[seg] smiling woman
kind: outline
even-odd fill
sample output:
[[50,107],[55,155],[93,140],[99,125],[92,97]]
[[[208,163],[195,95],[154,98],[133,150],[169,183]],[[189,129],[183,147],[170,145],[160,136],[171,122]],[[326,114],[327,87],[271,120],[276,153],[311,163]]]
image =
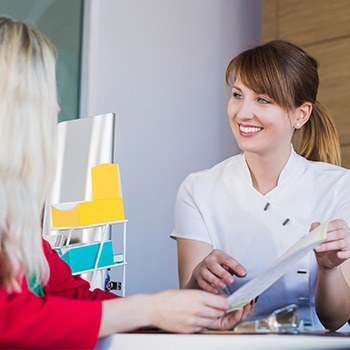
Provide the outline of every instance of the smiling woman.
[[[319,84],[317,61],[300,48],[290,43],[282,41],[275,41],[245,52],[232,59],[227,68],[226,75],[226,83],[235,89],[235,85],[242,84],[257,96],[255,96],[258,105],[268,105],[272,104],[284,110],[276,113],[286,113],[290,122],[291,132],[297,131],[294,137],[298,137],[299,154],[310,160],[327,162],[333,164],[340,165],[340,149],[339,140],[335,125],[325,108],[317,100],[317,95]],[[232,95],[235,97],[235,90]]]
[[[270,97],[265,94],[259,94],[245,86],[240,79],[236,79],[233,88],[233,93],[227,108],[231,128],[234,135],[241,150],[247,152],[246,157],[248,157],[252,154],[258,154],[269,159],[279,157],[284,164],[290,152],[290,141],[293,134],[295,121],[292,123],[288,117],[288,112],[275,102]],[[307,112],[307,116],[309,116],[310,103],[304,106],[302,110]],[[295,112],[290,118],[297,119]],[[274,182],[271,189],[277,184]]]
[[[298,46],[284,41],[273,41],[243,52],[231,60],[226,71],[226,81],[233,91],[227,109],[231,129],[243,153],[228,159],[207,170],[192,174],[181,184],[176,200],[175,215],[175,227],[171,237],[177,238],[180,282],[181,288],[198,288],[217,294],[223,289],[230,294],[256,276],[262,273],[295,242],[324,221],[330,221],[326,241],[311,252],[270,288],[262,294],[250,318],[265,317],[276,309],[291,303],[297,304],[300,318],[308,329],[337,329],[343,326],[350,317],[350,286],[344,277],[350,274],[349,262],[350,252],[350,171],[338,166],[340,162],[339,140],[333,121],[325,109],[316,99],[319,81],[317,61]],[[297,137],[297,142],[294,149],[291,141]],[[350,330],[347,324],[343,329]]]

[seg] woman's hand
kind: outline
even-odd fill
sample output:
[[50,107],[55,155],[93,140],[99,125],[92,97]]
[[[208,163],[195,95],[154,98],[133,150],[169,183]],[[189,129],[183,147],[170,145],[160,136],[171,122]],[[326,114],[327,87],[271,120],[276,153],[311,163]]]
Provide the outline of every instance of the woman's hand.
[[250,312],[254,306],[254,302],[239,310],[230,313],[226,313],[230,306],[228,300],[223,296],[216,295],[200,290],[169,290],[149,295],[141,294],[115,299],[107,300],[102,302],[102,316],[99,334],[99,338],[117,332],[125,332],[145,327],[152,326],[172,332],[181,333],[193,333],[201,331],[203,328],[222,329],[232,328],[238,323],[244,320]]
[[226,314],[222,317],[214,321],[209,328],[214,329],[225,330],[234,328],[236,325],[246,320],[254,308],[256,303],[257,299],[255,299],[248,304],[246,305],[242,308],[236,311],[231,312]]
[[[329,223],[327,233],[327,237],[324,242],[314,249],[319,269],[316,287],[315,300],[315,305],[317,314],[321,322],[325,328],[331,331],[336,331],[349,320],[350,308],[349,295],[350,289],[345,277],[349,275],[349,268],[347,263],[343,264],[350,256],[350,230],[344,220],[334,220]],[[313,223],[310,228],[313,229],[319,225],[319,223]]]
[[200,332],[203,328],[220,329],[227,329],[232,328],[237,324],[245,320],[254,307],[255,302],[252,302],[241,309],[230,313],[226,313],[229,307],[229,303],[225,297],[211,294],[203,291],[195,290],[184,290],[180,291],[166,291],[150,296],[154,302],[150,304],[152,308],[152,314],[150,322],[152,325],[172,332],[187,333]]
[[[327,237],[325,241],[314,249],[314,250],[319,268],[326,270],[328,270],[340,265],[341,264],[350,257],[350,230],[345,221],[337,219],[330,222],[328,226]],[[314,222],[311,226],[310,231],[321,224],[318,222]]]
[[206,291],[216,294],[227,285],[231,284],[235,281],[232,275],[236,275],[243,278],[246,274],[244,267],[231,257],[221,250],[215,249],[200,262],[195,268],[193,272],[192,277],[200,288]]

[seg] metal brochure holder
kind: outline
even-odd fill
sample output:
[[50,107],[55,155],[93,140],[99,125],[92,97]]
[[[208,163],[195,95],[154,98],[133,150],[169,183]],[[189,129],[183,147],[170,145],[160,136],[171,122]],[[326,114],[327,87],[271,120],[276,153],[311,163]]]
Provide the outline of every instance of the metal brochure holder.
[[[61,246],[72,243],[80,243],[78,242],[90,243],[96,240],[102,240],[104,234],[109,240],[112,236],[112,231],[111,227],[113,226],[113,234],[117,229],[117,225],[111,223],[103,231],[96,226],[92,225],[88,227],[75,227],[70,230],[61,230],[53,229],[51,225],[51,204],[77,201],[84,200],[91,200],[92,194],[91,178],[90,173],[93,166],[103,163],[116,163],[116,116],[113,112],[89,117],[60,122],[57,126],[58,130],[57,164],[56,177],[50,193],[47,198],[45,208],[43,227],[43,231],[46,239],[55,247]],[[104,289],[107,270],[97,270],[101,273],[94,272],[83,275],[84,278],[93,283],[92,287],[98,287]],[[125,268],[123,268],[122,285],[123,290],[125,290]],[[126,251],[124,248],[124,255]]]
[[[98,272],[102,272],[107,269],[120,266],[122,269],[122,279],[119,290],[121,291],[121,295],[125,298],[126,272],[126,267],[127,263],[126,256],[127,220],[122,221],[103,223],[93,225],[64,228],[55,228],[57,236],[57,241],[61,242],[58,246],[58,248],[69,247],[71,240],[72,233],[74,230],[91,229],[95,229],[94,231],[99,237],[99,245],[96,258],[95,259],[92,268],[81,271],[74,271],[72,275],[80,275],[84,273],[91,273],[91,280],[90,282],[92,286],[96,285],[96,280]],[[103,247],[109,237],[110,227],[115,225],[122,225],[122,251],[115,255],[114,256],[113,264],[100,266],[101,258]],[[115,259],[115,257],[121,257],[121,260]],[[120,239],[117,240],[120,244]]]

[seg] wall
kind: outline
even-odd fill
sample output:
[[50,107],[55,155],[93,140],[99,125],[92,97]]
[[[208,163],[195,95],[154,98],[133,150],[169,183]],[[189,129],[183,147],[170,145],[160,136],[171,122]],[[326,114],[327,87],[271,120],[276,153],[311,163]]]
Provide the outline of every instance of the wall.
[[83,4],[83,0],[0,0],[0,14],[6,16],[21,20],[36,27],[52,41],[57,49],[58,54],[57,67],[57,80],[60,105],[59,121],[74,119],[79,115],[79,96],[80,74],[81,46],[81,37]]
[[350,106],[348,102],[350,86],[350,2],[346,0],[263,0],[262,10],[263,16],[263,40],[283,39],[291,41],[299,45],[316,58],[319,62],[319,69],[320,83],[318,99],[331,113],[335,120],[340,138],[342,154],[342,165],[349,168],[350,164]]
[[239,151],[230,131],[226,115],[226,105],[228,97],[224,84],[225,68],[232,56],[251,45],[260,42],[260,1],[256,0],[189,0],[133,0],[105,0],[95,1],[91,0],[86,6],[81,111],[84,116],[113,111],[117,113],[117,159],[120,164],[128,227],[128,240],[127,295],[141,292],[151,292],[167,288],[177,288],[176,243],[169,238],[172,229],[174,201],[179,184],[190,172],[207,168]]

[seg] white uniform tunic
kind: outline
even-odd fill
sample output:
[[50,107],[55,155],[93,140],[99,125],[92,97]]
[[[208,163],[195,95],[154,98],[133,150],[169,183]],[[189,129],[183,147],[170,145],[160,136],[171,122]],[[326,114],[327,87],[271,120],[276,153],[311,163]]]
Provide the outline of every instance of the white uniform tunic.
[[[171,236],[202,241],[226,252],[246,268],[247,274],[245,278],[235,278],[235,282],[228,288],[232,292],[248,281],[261,273],[266,269],[295,242],[309,232],[311,222],[322,222],[332,219],[344,219],[350,225],[350,172],[346,169],[325,163],[309,161],[292,151],[288,161],[280,175],[277,187],[264,196],[253,187],[250,173],[243,154],[232,157],[207,170],[189,175],[181,185],[178,192],[175,209],[175,228]],[[323,329],[315,311],[314,305],[317,270],[316,259],[312,251],[294,266],[286,274],[259,297],[255,310],[250,319],[266,316],[276,309],[295,302],[298,306],[298,314],[308,329]],[[349,330],[348,324],[341,329]]]

